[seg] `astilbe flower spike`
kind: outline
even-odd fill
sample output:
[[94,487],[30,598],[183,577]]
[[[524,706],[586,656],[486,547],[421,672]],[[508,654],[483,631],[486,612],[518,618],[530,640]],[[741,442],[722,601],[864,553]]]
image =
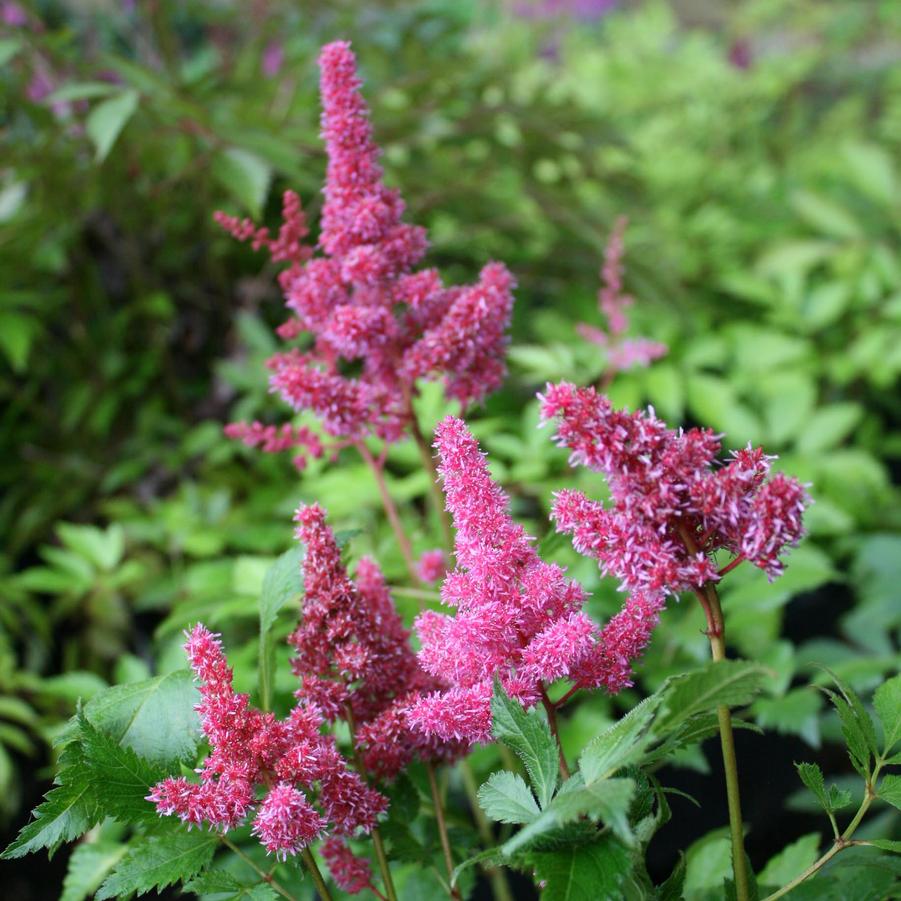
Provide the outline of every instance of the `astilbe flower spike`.
[[[232,675],[217,635],[198,624],[187,634],[186,653],[200,685],[199,711],[202,730],[212,750],[198,771],[200,782],[172,776],[155,785],[148,796],[162,815],[176,815],[190,826],[205,824],[224,831],[238,827],[255,808],[253,831],[265,848],[283,859],[300,851],[329,830],[341,836],[371,830],[389,802],[347,766],[332,737],[319,732],[324,718],[314,705],[298,704],[284,721],[250,706],[248,695],[234,692]],[[255,798],[258,787],[264,790],[261,802]],[[318,784],[318,798],[313,795]]]
[[413,759],[436,760],[453,758],[461,752],[460,744],[438,741],[423,735],[408,724],[401,711],[424,691],[436,688],[441,684],[422,670],[410,646],[408,634],[394,606],[382,574],[375,562],[365,557],[359,562],[355,582],[350,579],[342,562],[340,548],[320,506],[302,506],[296,513],[297,537],[306,547],[304,566],[304,602],[302,622],[288,640],[297,652],[292,664],[303,685],[297,695],[314,701],[328,719],[346,718],[356,731],[357,744],[365,770],[381,778],[392,778]]
[[614,409],[608,399],[591,388],[579,388],[567,383],[549,385],[542,400],[542,418],[557,421],[556,441],[571,451],[570,460],[605,474],[612,500],[608,507],[576,491],[559,492],[552,508],[558,531],[571,534],[577,551],[597,559],[603,572],[619,579],[625,590],[647,593],[676,593],[717,581],[720,576],[711,554],[722,549],[763,569],[772,580],[783,572],[783,553],[803,536],[802,515],[810,500],[803,484],[778,472],[770,477],[771,458],[758,448],[735,451],[726,466],[715,465],[721,442],[709,429],[671,430],[651,410],[631,413]]
[[462,421],[448,416],[435,431],[447,504],[455,522],[457,568],[448,574],[442,586],[442,602],[457,609],[454,617],[427,610],[415,622],[421,643],[420,660],[425,670],[449,683],[449,689],[424,695],[409,707],[409,720],[428,734],[474,742],[489,740],[491,725],[490,701],[496,676],[508,693],[530,706],[540,698],[545,685],[565,676],[585,686],[605,686],[616,692],[628,683],[628,664],[642,651],[657,613],[652,602],[632,608],[632,624],[614,620],[602,631],[583,611],[584,593],[579,584],[566,578],[560,566],[543,562],[535,551],[532,538],[509,516],[507,495],[490,478],[484,455]]
[[[411,402],[418,379],[441,379],[447,396],[465,406],[479,401],[500,384],[505,372],[504,353],[512,306],[513,277],[501,263],[487,263],[474,285],[446,287],[435,269],[412,271],[425,255],[427,244],[424,229],[402,222],[404,205],[397,191],[386,187],[353,53],[346,42],[325,45],[320,54],[322,127],[328,158],[318,255],[302,243],[307,231],[297,195],[287,192],[284,203],[284,223],[277,238],[248,221],[217,214],[218,221],[236,237],[270,253],[274,261],[289,264],[279,277],[290,317],[277,331],[287,342],[307,334],[306,349],[291,347],[268,360],[271,387],[296,411],[311,410],[338,447],[372,435],[389,442],[401,440],[412,420]],[[349,365],[359,370],[356,375],[346,375]]]
[[623,271],[624,235],[628,222],[627,217],[620,217],[615,224],[605,250],[601,276],[602,285],[598,295],[598,307],[607,324],[607,330],[583,323],[578,323],[577,330],[582,337],[602,348],[606,353],[606,366],[603,382],[607,385],[617,373],[637,366],[645,367],[666,354],[668,349],[664,344],[644,338],[629,338],[625,336],[629,326],[628,309],[634,302],[634,298],[623,292]]

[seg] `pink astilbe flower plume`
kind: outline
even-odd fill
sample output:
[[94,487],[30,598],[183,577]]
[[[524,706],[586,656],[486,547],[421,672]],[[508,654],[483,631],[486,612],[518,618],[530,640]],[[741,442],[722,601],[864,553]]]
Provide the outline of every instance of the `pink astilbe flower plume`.
[[[324,719],[315,706],[298,705],[284,721],[251,707],[248,696],[234,691],[231,672],[218,637],[199,624],[187,635],[186,652],[199,683],[201,700],[197,707],[203,732],[212,750],[198,771],[200,782],[172,776],[155,785],[148,797],[162,815],[176,815],[190,826],[205,824],[223,830],[237,828],[255,808],[254,831],[267,851],[283,858],[296,854],[329,830],[342,835],[370,831],[389,802],[348,767],[332,737],[319,732]],[[256,800],[258,788],[264,793],[261,801]]]
[[556,441],[571,451],[570,460],[605,474],[612,499],[607,506],[576,491],[559,492],[552,511],[559,531],[571,534],[577,551],[597,559],[603,572],[619,579],[625,590],[643,593],[645,601],[657,605],[655,595],[697,589],[721,576],[711,555],[720,549],[753,563],[774,578],[783,572],[782,554],[803,536],[802,516],[809,499],[803,484],[780,473],[769,477],[771,459],[759,449],[736,450],[727,466],[716,465],[721,442],[709,429],[671,430],[649,410],[630,413],[613,409],[609,400],[594,390],[563,383],[548,387],[542,402],[542,418],[557,421]]
[[598,294],[598,307],[607,324],[607,330],[583,323],[578,323],[577,330],[582,337],[602,348],[606,353],[606,368],[603,381],[610,382],[616,373],[638,366],[645,367],[666,354],[668,349],[664,344],[644,338],[628,338],[625,334],[629,328],[628,308],[634,304],[634,298],[623,292],[623,272],[624,234],[629,220],[621,216],[615,224],[604,253],[604,261],[601,271],[602,286]]
[[375,562],[365,557],[358,565],[355,582],[350,579],[342,563],[340,549],[320,506],[301,507],[297,512],[297,537],[306,547],[304,566],[304,601],[302,622],[288,640],[297,652],[292,665],[303,684],[297,695],[314,701],[328,719],[352,719],[363,764],[370,774],[391,779],[415,757],[426,760],[452,758],[462,750],[456,744],[437,742],[412,729],[401,712],[421,692],[441,684],[423,672],[409,644],[409,636],[395,608],[383,576]]
[[[346,42],[326,45],[320,53],[322,128],[328,159],[318,256],[303,241],[308,230],[296,195],[288,191],[284,201],[284,223],[276,239],[250,221],[217,214],[217,220],[236,237],[270,253],[274,261],[289,264],[279,277],[290,317],[277,331],[286,342],[307,335],[303,350],[293,346],[269,359],[270,385],[295,411],[311,410],[338,447],[373,435],[391,443],[404,437],[412,416],[411,399],[416,396],[418,379],[442,380],[447,397],[466,405],[480,401],[503,380],[506,336],[512,309],[513,278],[501,263],[487,263],[475,284],[446,288],[436,270],[412,271],[427,251],[425,230],[402,221],[404,205],[397,190],[386,187],[353,53]],[[358,374],[347,375],[351,363]]]
[[496,676],[507,692],[529,706],[539,700],[546,684],[565,677],[585,686],[607,685],[612,691],[624,687],[623,666],[640,653],[648,637],[612,623],[603,631],[583,612],[584,592],[558,565],[542,562],[534,548],[532,538],[509,516],[507,496],[490,477],[484,455],[462,421],[448,416],[435,431],[447,506],[455,521],[457,568],[446,576],[442,589],[442,602],[457,609],[454,617],[427,610],[417,618],[416,627],[421,643],[420,660],[425,670],[449,683],[449,689],[423,695],[409,710],[410,720],[427,734],[473,742],[488,741],[491,727],[490,701]]
[[338,838],[330,837],[320,846],[320,851],[336,884],[341,890],[350,894],[357,894],[372,886],[372,875],[369,860],[356,856],[344,841]]

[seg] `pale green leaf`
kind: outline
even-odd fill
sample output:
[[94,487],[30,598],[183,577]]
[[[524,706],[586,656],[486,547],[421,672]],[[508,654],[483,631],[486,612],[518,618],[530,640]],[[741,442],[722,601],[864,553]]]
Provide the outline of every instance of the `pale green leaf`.
[[646,745],[650,739],[648,728],[661,699],[661,695],[653,695],[637,705],[617,722],[593,739],[585,748],[580,756],[579,767],[584,780],[588,783],[611,774],[626,764],[631,763]]
[[550,852],[534,852],[530,855],[535,867],[536,877],[546,883],[542,894],[542,901],[615,901],[623,897],[623,885],[632,868],[631,855],[624,845],[612,836],[603,836],[598,842],[584,845],[576,845]]
[[758,876],[758,881],[761,885],[780,887],[789,882],[809,867],[818,858],[821,839],[820,833],[811,833],[790,844],[768,861],[764,869]]
[[272,174],[271,167],[257,155],[236,147],[232,147],[218,153],[214,158],[212,170],[215,178],[254,218],[259,218],[268,192]]
[[100,841],[80,844],[73,850],[68,862],[68,869],[64,881],[60,901],[84,901],[93,895],[102,882],[123,857],[127,849],[126,845],[113,842]]
[[901,810],[901,776],[891,775],[883,777],[877,788],[877,796],[897,808]]
[[139,95],[137,91],[129,89],[116,96],[103,101],[94,107],[86,119],[85,128],[95,147],[97,161],[102,162],[107,156],[120,133],[136,110],[138,105]]
[[884,737],[883,753],[890,753],[901,738],[901,673],[883,683],[874,694],[873,703],[882,725]]
[[491,775],[486,783],[481,786],[478,792],[478,800],[485,813],[492,819],[499,822],[515,824],[525,824],[533,821],[540,813],[532,792],[519,775],[506,771],[500,771]]

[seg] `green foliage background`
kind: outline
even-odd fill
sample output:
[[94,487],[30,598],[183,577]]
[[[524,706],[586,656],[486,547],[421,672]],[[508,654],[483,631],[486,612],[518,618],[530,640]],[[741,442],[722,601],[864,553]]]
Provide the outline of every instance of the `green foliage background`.
[[[778,465],[812,483],[811,538],[792,555],[786,577],[770,586],[761,574],[738,570],[723,600],[734,651],[769,666],[778,677],[748,711],[751,722],[802,741],[841,786],[847,761],[829,750],[840,728],[809,681],[825,682],[823,663],[865,694],[898,669],[901,565],[898,477],[901,454],[901,10],[893,2],[638,3],[591,21],[528,19],[507,5],[437,2],[264,4],[253,18],[234,3],[94,4],[39,3],[28,10],[42,29],[6,27],[0,38],[0,530],[0,814],[11,826],[23,823],[52,740],[75,707],[109,684],[135,682],[181,669],[180,630],[199,619],[228,635],[240,689],[257,685],[259,595],[269,564],[292,546],[290,514],[300,500],[322,502],[339,528],[355,530],[347,554],[373,553],[399,579],[403,568],[367,472],[354,460],[314,464],[299,478],[287,460],[265,458],[223,439],[220,427],[233,418],[281,419],[286,413],[266,392],[264,364],[281,311],[273,273],[212,225],[215,208],[273,219],[283,187],[295,187],[315,217],[325,163],[318,137],[315,55],[321,43],[343,36],[355,41],[389,180],[402,189],[411,220],[429,227],[434,262],[453,279],[469,279],[488,258],[503,259],[519,279],[508,384],[471,421],[524,522],[543,536],[550,493],[568,484],[601,490],[594,475],[572,470],[537,425],[535,393],[548,379],[592,380],[604,363],[573,331],[577,321],[594,322],[600,254],[616,216],[628,214],[627,262],[635,331],[669,344],[665,360],[615,382],[612,399],[628,406],[650,403],[670,422],[710,424],[735,448],[752,441],[781,456]],[[685,604],[669,608],[640,673],[648,692],[708,656],[699,611]],[[389,454],[390,483],[421,551],[437,543],[414,448],[399,446]],[[686,898],[716,897],[725,867],[722,835],[711,834],[687,853]],[[639,697],[638,691],[615,701],[589,698],[564,723],[564,740],[580,747]],[[543,547],[594,591],[592,611],[603,619],[619,606],[614,590],[564,543],[549,537]],[[264,648],[276,699],[291,695],[286,648]],[[260,74],[263,49],[277,39],[286,57],[276,77]],[[36,103],[28,87],[49,71],[54,92]],[[427,427],[444,412],[427,391],[420,412]],[[284,600],[272,620],[283,635],[296,612]],[[683,767],[706,770],[705,756],[695,748],[678,758]],[[89,853],[119,856],[114,834]],[[729,61],[735,45],[750,48],[747,68]],[[886,811],[880,835],[898,827]]]

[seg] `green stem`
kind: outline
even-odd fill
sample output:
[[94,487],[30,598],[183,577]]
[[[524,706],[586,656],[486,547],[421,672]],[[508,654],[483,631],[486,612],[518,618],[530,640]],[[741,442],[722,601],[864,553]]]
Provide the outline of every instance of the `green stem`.
[[[478,801],[476,780],[468,760],[463,759],[460,763],[460,770],[466,795],[483,845],[486,849],[493,846],[494,840],[489,822]],[[503,870],[499,868],[483,865],[483,870],[489,879],[495,901],[515,901]]]
[[325,882],[313,856],[309,848],[305,848],[301,853],[302,858],[313,880],[317,892],[324,901],[331,901],[331,894]]
[[[728,706],[722,705],[717,707],[717,712],[726,784],[732,852],[734,881],[737,901],[750,901],[750,884],[744,847],[743,822],[741,809],[737,762],[731,716]],[[709,582],[702,588],[695,591],[707,619],[707,632],[713,660],[719,662],[727,659],[724,635],[724,620],[718,594],[713,583]],[[699,550],[693,529],[683,524],[678,532],[691,556],[698,556]]]
[[[867,844],[867,842],[852,840],[852,836],[860,824],[876,796],[873,787],[883,764],[884,760],[878,760],[871,778],[867,781],[865,796],[858,810],[846,829],[841,834],[837,835],[831,847],[816,861],[800,874],[780,889],[766,897],[763,901],[773,901],[786,895],[799,885],[814,875],[841,851],[848,847]],[[830,813],[830,819],[834,822],[834,818]]]
[[453,877],[454,867],[450,843],[446,825],[442,800],[437,781],[433,764],[429,761],[425,764],[427,772],[441,844],[448,876],[449,896],[460,901],[461,897],[458,889],[452,886],[450,881]]
[[[249,866],[263,881],[271,886],[273,890],[280,894],[289,901],[297,901],[297,899],[274,879],[271,875],[263,870],[246,854],[235,844],[225,836],[220,836],[220,840],[226,846]],[[331,901],[330,896],[326,889],[326,893],[323,897],[324,901]]]

